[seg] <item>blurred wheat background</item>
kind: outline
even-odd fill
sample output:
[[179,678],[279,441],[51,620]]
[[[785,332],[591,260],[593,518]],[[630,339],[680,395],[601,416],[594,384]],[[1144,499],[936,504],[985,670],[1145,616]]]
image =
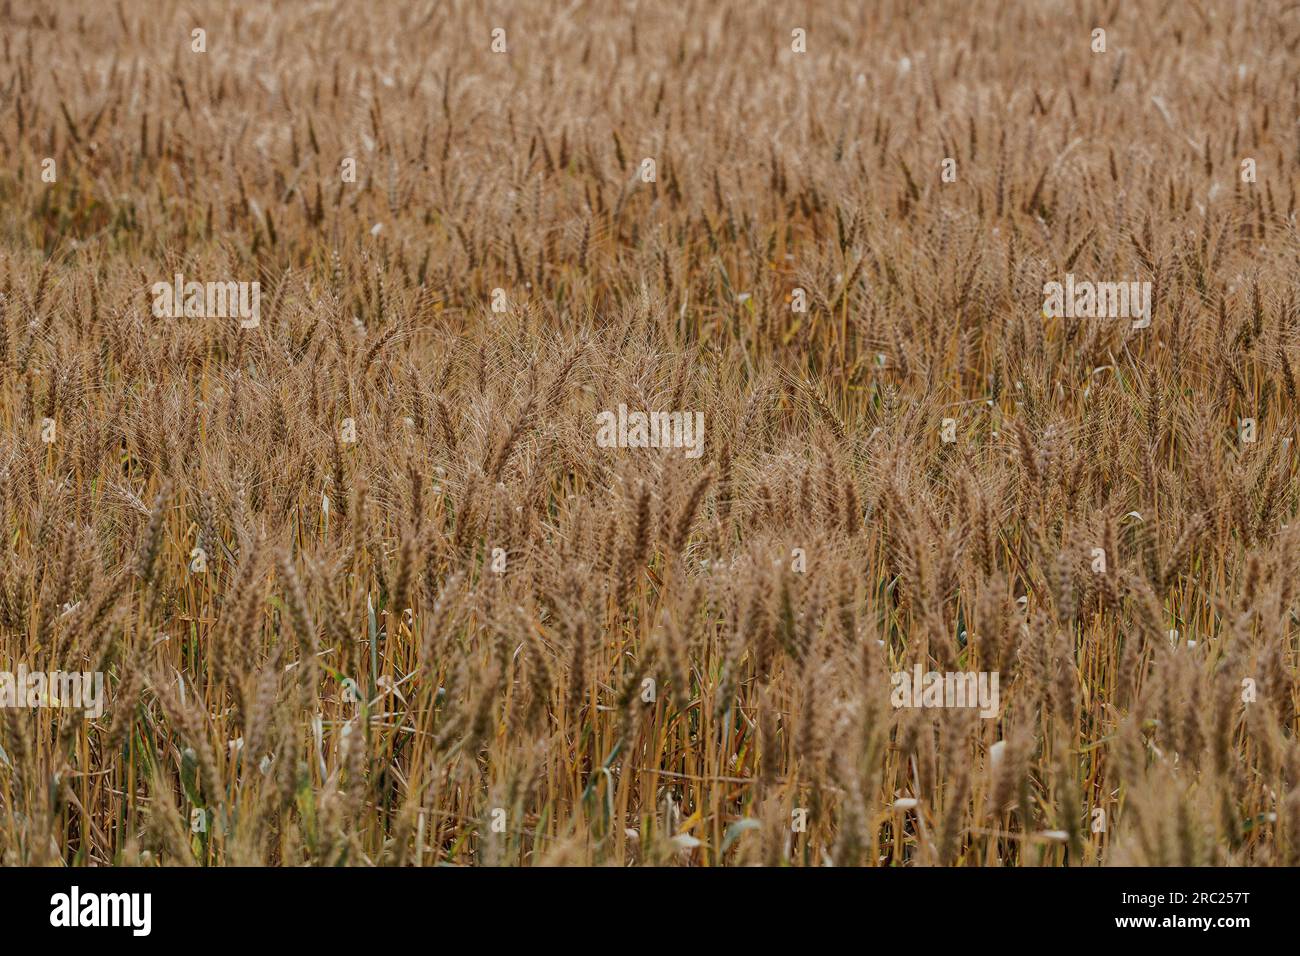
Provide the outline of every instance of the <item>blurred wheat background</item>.
[[[1300,359],[1296,193],[1300,177],[1300,6],[1280,2],[394,2],[2,2],[0,36],[0,666],[105,672],[108,708],[99,720],[54,708],[0,710],[0,860],[25,865],[1016,865],[1300,864],[1300,746],[1297,742],[1296,368]],[[596,413],[618,407],[705,412],[705,453],[595,447]],[[1065,276],[1154,284],[1153,322],[1043,318],[1043,284]],[[891,707],[889,674],[914,667],[1000,674],[1000,714]],[[262,323],[153,316],[151,285],[185,280],[260,282]]]

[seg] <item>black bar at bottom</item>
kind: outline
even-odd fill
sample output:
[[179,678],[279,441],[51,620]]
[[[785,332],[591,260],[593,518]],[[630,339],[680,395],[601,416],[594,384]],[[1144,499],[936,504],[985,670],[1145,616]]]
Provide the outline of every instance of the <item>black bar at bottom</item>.
[[673,934],[716,931],[721,942],[745,927],[745,910],[764,912],[782,922],[813,920],[821,933],[839,926],[858,935],[874,920],[909,915],[958,933],[962,922],[996,932],[1048,929],[1090,934],[1100,931],[1159,938],[1163,932],[1195,933],[1226,944],[1239,932],[1284,925],[1283,908],[1294,895],[1294,871],[1283,869],[922,869],[624,869],[219,869],[10,869],[1,871],[0,915],[15,940],[34,935],[97,937],[130,946],[186,941],[222,933],[249,934],[249,941],[391,946],[435,939],[454,923],[466,931],[514,926],[531,933],[550,927],[579,938],[595,932],[623,933],[642,916],[651,927],[673,924]]

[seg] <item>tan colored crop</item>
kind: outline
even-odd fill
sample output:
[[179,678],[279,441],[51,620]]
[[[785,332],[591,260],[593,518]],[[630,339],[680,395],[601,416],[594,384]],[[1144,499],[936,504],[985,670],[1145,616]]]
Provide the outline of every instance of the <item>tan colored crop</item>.
[[[0,668],[103,672],[108,710],[96,720],[63,706],[0,707],[0,860],[7,864],[455,864],[890,865],[1300,864],[1300,746],[1297,742],[1296,362],[1300,361],[1298,10],[1279,1],[1229,5],[687,0],[684,4],[389,2],[377,5],[9,0],[0,19]],[[1043,286],[1078,280],[1151,283],[1152,322],[1043,316]],[[704,450],[596,446],[597,412],[704,412]],[[962,707],[894,707],[891,675],[921,671],[998,674],[997,718]],[[261,316],[156,314],[151,287],[180,275],[201,283],[258,283]]]

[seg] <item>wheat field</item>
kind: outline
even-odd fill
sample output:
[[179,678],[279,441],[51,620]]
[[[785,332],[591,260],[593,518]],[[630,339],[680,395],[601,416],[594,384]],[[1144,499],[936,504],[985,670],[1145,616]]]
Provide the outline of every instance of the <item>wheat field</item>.
[[[6,865],[1037,866],[1300,865],[1296,472],[1300,314],[1296,197],[1300,176],[1300,6],[1282,2],[593,2],[36,2],[0,2],[0,668],[103,674],[103,712],[92,717],[55,699],[0,709],[0,857]],[[1150,323],[1046,314],[1044,286],[1075,280],[1151,283]],[[604,447],[598,416],[620,408],[702,415],[699,448]],[[896,706],[896,673],[995,674],[994,708]],[[259,318],[160,313],[156,284],[258,283]]]

